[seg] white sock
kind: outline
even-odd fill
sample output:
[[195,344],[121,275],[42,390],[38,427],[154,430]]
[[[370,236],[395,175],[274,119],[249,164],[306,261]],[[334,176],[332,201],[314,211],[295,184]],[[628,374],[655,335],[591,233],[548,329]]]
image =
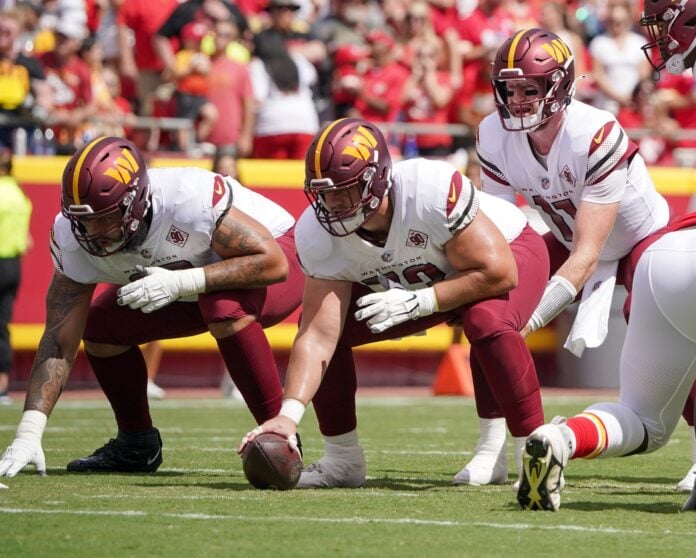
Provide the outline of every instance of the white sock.
[[346,454],[355,453],[359,451],[362,456],[362,449],[358,442],[357,428],[351,431],[337,436],[323,436],[324,440],[325,448],[324,452],[327,457],[333,457],[345,459]]
[[506,436],[507,432],[506,427],[506,423],[504,418],[497,418],[491,419],[479,418],[480,437],[476,449],[476,453],[482,452],[493,452],[498,453],[500,449],[505,443]]

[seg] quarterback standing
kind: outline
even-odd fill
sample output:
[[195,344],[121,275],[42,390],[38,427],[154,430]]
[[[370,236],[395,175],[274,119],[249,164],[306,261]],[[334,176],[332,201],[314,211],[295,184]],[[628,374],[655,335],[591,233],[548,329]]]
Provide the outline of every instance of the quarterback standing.
[[[81,340],[90,364],[115,413],[118,435],[89,456],[69,462],[68,471],[154,472],[162,462],[162,442],[150,416],[146,390],[148,373],[138,345],[159,339],[189,336],[210,330],[233,379],[258,424],[278,414],[283,394],[273,355],[263,329],[285,318],[299,306],[304,278],[295,256],[292,216],[275,203],[247,189],[233,179],[195,168],[147,169],[142,153],[129,141],[113,137],[96,138],[72,157],[63,172],[61,210],[52,227],[50,248],[55,270],[46,298],[47,320],[30,376],[24,410],[15,438],[0,460],[0,475],[13,476],[30,463],[41,473],[46,469],[41,439],[47,421],[68,378]],[[109,284],[91,300],[99,283]]]
[[[410,335],[450,320],[460,321],[471,346],[471,363],[477,396],[484,391],[496,401],[513,435],[520,438],[538,426],[543,417],[538,381],[531,355],[519,332],[539,300],[548,276],[548,261],[542,238],[530,228],[519,208],[478,191],[456,168],[445,162],[416,159],[392,164],[385,138],[376,126],[358,118],[347,118],[328,123],[315,137],[305,157],[305,191],[312,204],[298,220],[296,235],[299,258],[307,275],[303,301],[303,315],[289,361],[283,405],[279,415],[249,433],[241,446],[262,431],[276,431],[292,439],[307,404],[312,400],[325,441],[324,456],[302,472],[298,487],[358,487],[364,483],[366,472],[364,453],[358,441],[355,399],[357,377],[351,348],[360,345]],[[492,466],[480,484],[507,480],[507,456],[495,471],[500,478],[490,479]]]
[[[574,298],[576,291],[586,283],[593,288],[585,294],[576,320],[587,319],[580,329],[591,341],[570,338],[568,344],[572,351],[602,340],[604,335],[595,322],[608,294],[601,294],[605,282],[612,286],[618,269],[612,260],[621,258],[620,277],[630,294],[626,309],[631,314],[620,362],[620,401],[595,404],[570,420],[560,418],[535,430],[527,440],[522,477],[517,497],[523,509],[558,510],[563,482],[563,471],[569,458],[618,457],[654,451],[669,441],[696,377],[696,331],[691,307],[684,302],[696,299],[696,266],[695,237],[696,215],[688,215],[662,228],[667,216],[648,179],[641,160],[611,116],[570,101],[559,102],[544,122],[529,122],[528,150],[548,172],[566,183],[562,189],[535,189],[533,180],[524,181],[509,172],[513,168],[489,155],[485,166],[488,179],[515,185],[542,211],[558,242],[567,244],[571,254],[556,272],[527,330],[536,328]],[[572,67],[559,52],[565,50],[558,38],[542,30],[521,31],[503,45],[497,54],[493,78],[503,125],[526,120],[548,97],[547,90],[572,75]],[[577,204],[564,164],[574,176],[584,167],[582,190]],[[548,72],[523,66],[528,57],[548,66]],[[490,121],[482,125],[481,144],[495,126]],[[589,318],[580,316],[583,302],[587,304]],[[562,235],[565,225],[573,234],[567,238]],[[601,276],[593,278],[596,270],[605,266]],[[571,165],[579,157],[583,164],[579,167]],[[565,137],[576,137],[564,145]],[[494,179],[494,169],[501,172]]]

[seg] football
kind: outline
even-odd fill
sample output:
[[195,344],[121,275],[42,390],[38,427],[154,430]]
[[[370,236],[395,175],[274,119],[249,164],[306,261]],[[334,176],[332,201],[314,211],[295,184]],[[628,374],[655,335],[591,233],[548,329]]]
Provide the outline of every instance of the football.
[[242,453],[244,475],[253,487],[261,489],[269,489],[288,490],[294,488],[299,480],[303,465],[301,455],[299,451],[290,447],[286,438],[279,434],[271,432],[265,432],[256,436],[252,441],[247,444]]

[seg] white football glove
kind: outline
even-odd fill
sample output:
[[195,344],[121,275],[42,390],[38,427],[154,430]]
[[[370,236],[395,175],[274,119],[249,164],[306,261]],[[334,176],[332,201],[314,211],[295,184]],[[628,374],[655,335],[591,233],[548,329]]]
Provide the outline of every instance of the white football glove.
[[46,475],[46,467],[45,458],[41,443],[41,439],[47,418],[45,414],[39,411],[31,410],[25,411],[18,427],[15,440],[6,450],[0,459],[0,476],[13,477],[29,464],[33,464],[40,475]]
[[399,288],[393,288],[384,292],[367,294],[356,301],[357,306],[361,308],[355,314],[355,319],[360,321],[370,318],[367,323],[372,333],[380,333],[396,325],[403,323],[410,319],[416,319],[430,315],[438,310],[437,299],[433,287],[410,291]]
[[137,266],[136,270],[147,275],[122,287],[118,291],[117,303],[122,306],[127,305],[132,309],[140,309],[145,313],[150,313],[163,307],[183,297],[198,294],[205,291],[205,273],[203,268],[196,268],[180,270],[169,270],[159,267],[147,267]]

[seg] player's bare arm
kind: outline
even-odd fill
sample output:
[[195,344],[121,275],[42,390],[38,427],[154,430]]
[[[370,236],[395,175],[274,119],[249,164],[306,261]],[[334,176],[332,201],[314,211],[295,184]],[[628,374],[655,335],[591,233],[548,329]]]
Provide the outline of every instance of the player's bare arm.
[[224,261],[205,266],[206,284],[206,292],[242,288],[256,288],[270,285],[285,280],[288,273],[288,263],[283,251],[266,227],[242,211],[232,207],[223,218],[214,232],[211,245],[214,250]]
[[471,223],[445,244],[445,253],[451,265],[460,272],[434,285],[440,311],[446,311],[471,302],[501,295],[509,291],[517,285],[517,267],[512,253],[506,240],[498,229],[484,213],[480,211]]
[[94,285],[80,284],[55,271],[48,291],[46,301],[47,316],[45,330],[40,340],[28,383],[24,410],[39,410],[49,417],[69,377],[84,330]]
[[570,253],[568,258],[555,274],[565,277],[579,292],[595,271],[601,253],[608,237],[615,223],[619,208],[619,202],[607,204],[600,204],[583,201],[579,206],[575,219],[574,246]]
[[305,284],[302,307],[303,313],[297,336],[294,342],[288,366],[285,393],[285,397],[296,399],[307,405],[318,389],[322,378],[332,357],[343,327],[351,296],[352,286],[350,282],[320,279],[308,277]]

